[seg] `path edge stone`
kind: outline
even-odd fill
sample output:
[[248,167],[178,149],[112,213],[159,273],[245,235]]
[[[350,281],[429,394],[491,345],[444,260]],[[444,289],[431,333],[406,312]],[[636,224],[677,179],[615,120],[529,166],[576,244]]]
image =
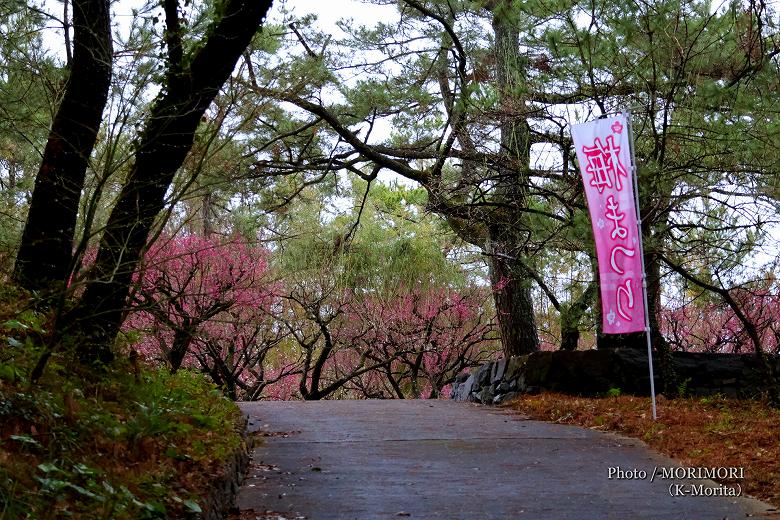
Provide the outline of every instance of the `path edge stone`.
[[203,512],[196,517],[205,520],[224,520],[234,506],[238,493],[247,473],[250,460],[250,455],[254,447],[252,439],[247,430],[248,418],[242,411],[241,419],[237,422],[235,431],[241,436],[241,441],[237,449],[227,457],[220,475],[211,484],[210,491],[199,501]]

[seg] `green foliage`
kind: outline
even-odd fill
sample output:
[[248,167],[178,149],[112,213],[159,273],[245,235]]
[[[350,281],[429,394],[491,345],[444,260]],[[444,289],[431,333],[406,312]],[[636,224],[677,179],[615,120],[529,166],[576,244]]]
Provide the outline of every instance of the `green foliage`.
[[[200,512],[199,502],[213,466],[227,460],[241,445],[241,415],[237,407],[199,374],[182,371],[173,376],[165,370],[137,369],[125,360],[85,379],[62,354],[54,354],[41,380],[31,386],[28,375],[40,355],[39,341],[30,331],[43,332],[44,320],[40,314],[27,311],[10,314],[15,305],[6,299],[0,302],[0,332],[4,345],[0,347],[0,505],[0,517],[4,519],[46,518],[53,509],[69,517],[91,519],[138,519],[179,518]],[[12,337],[19,337],[21,346],[5,346]]]
[[12,255],[20,241],[27,198],[32,191],[40,159],[40,155],[45,145],[54,107],[58,98],[64,73],[44,51],[41,34],[46,22],[41,15],[26,7],[23,3],[5,2],[0,8],[0,103],[2,109],[0,113],[0,269],[7,270],[11,267]]
[[351,206],[327,222],[322,218],[329,201],[325,198],[315,199],[295,207],[296,220],[285,226],[285,235],[292,235],[298,238],[282,242],[282,248],[274,258],[282,272],[289,273],[291,281],[323,270],[330,273],[331,283],[340,288],[355,288],[362,291],[397,291],[400,286],[437,287],[463,287],[467,280],[461,267],[449,257],[461,254],[461,244],[441,219],[426,212],[427,195],[424,189],[378,183],[372,184],[366,203],[360,212],[365,186],[365,182],[355,181],[349,191]]
[[677,385],[677,396],[681,398],[688,397],[689,393],[688,385],[692,382],[690,377],[684,380]]
[[[772,243],[771,230],[761,219],[775,219],[780,192],[780,103],[776,57],[751,55],[749,37],[756,21],[737,2],[715,10],[705,1],[630,3],[608,0],[586,3],[572,0],[483,2],[428,0],[423,5],[449,23],[462,45],[465,77],[453,39],[440,23],[399,2],[399,22],[385,21],[366,28],[343,22],[344,41],[317,29],[313,15],[296,20],[289,12],[278,25],[267,25],[254,38],[245,60],[209,109],[171,191],[169,229],[194,233],[233,233],[271,242],[279,274],[295,283],[324,277],[330,288],[394,292],[400,283],[433,286],[461,286],[485,277],[483,261],[463,240],[485,249],[485,228],[492,229],[491,244],[510,256],[521,255],[567,310],[583,294],[591,279],[592,238],[580,180],[572,162],[534,169],[535,155],[552,156],[571,150],[566,123],[608,111],[632,107],[646,248],[680,260],[699,279],[716,284],[739,279],[762,246]],[[0,7],[0,266],[10,270],[40,155],[67,71],[41,45],[41,28],[49,21],[19,1]],[[87,238],[99,235],[132,158],[131,143],[148,110],[149,94],[163,84],[164,24],[153,2],[135,12],[129,37],[118,45],[109,112],[90,163],[79,225]],[[426,187],[442,199],[429,202],[426,190],[372,182],[365,207],[360,211],[366,180],[372,165],[363,152],[358,154],[321,119],[278,101],[287,96],[318,102],[362,141],[391,147],[380,152],[422,173],[430,172],[448,136],[457,137],[439,179],[430,179]],[[28,310],[4,321],[0,353],[0,381],[10,386],[28,383],[28,372],[14,360],[22,354],[32,363],[51,326],[47,317]],[[137,444],[150,435],[176,435],[191,426],[209,427],[209,415],[178,426],[169,422],[166,402],[129,402],[134,418],[116,427]],[[224,2],[181,3],[185,56],[202,43]],[[562,318],[535,284],[537,322],[554,338]],[[510,52],[497,41],[495,22],[517,31],[521,56]],[[450,227],[427,211],[456,207],[471,218],[450,218]],[[708,302],[701,290],[682,284],[682,296]],[[33,413],[41,403],[17,397],[20,413]],[[765,13],[767,44],[776,39],[777,25]],[[573,327],[591,328],[597,311],[585,314]],[[506,122],[513,124],[511,139],[500,141]],[[275,100],[266,89],[285,94]],[[301,34],[288,30],[292,20]],[[72,367],[59,359],[63,372]]]

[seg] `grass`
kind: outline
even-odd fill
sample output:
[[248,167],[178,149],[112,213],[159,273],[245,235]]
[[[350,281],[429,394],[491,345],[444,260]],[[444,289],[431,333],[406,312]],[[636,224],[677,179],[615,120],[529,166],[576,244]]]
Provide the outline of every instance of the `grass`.
[[[537,395],[526,395],[505,405],[533,419],[569,424],[618,433],[642,440],[656,450],[677,460],[682,465],[688,467],[744,467],[744,479],[739,482],[746,493],[775,505],[780,505],[780,445],[777,441],[780,411],[757,401],[730,399],[721,397],[685,398],[669,400],[662,396],[658,398],[658,421],[652,421],[649,398],[616,395],[602,398],[585,398],[552,393],[545,393]],[[724,480],[724,484],[735,483]]]
[[242,416],[238,408],[200,375],[184,371],[172,376],[165,370],[133,366],[129,361],[120,361],[97,376],[82,377],[85,371],[59,353],[52,357],[42,378],[34,384],[28,378],[41,353],[38,340],[45,332],[46,318],[31,311],[17,312],[0,301],[0,520],[34,518],[132,519],[189,518],[202,510],[199,501],[212,482],[223,470],[226,461],[241,445]]

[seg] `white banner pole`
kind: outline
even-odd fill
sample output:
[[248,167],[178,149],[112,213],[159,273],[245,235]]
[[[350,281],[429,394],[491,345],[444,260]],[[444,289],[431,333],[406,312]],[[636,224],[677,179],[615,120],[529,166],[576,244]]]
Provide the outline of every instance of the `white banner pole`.
[[649,318],[649,309],[647,291],[647,278],[644,257],[644,251],[642,237],[642,223],[639,202],[637,163],[635,158],[633,131],[630,111],[625,111],[628,129],[629,147],[631,157],[635,203],[637,218],[638,238],[641,254],[643,295],[645,315],[645,328],[647,344],[647,352],[648,358],[653,420],[657,420],[656,398],[654,380],[651,333]]

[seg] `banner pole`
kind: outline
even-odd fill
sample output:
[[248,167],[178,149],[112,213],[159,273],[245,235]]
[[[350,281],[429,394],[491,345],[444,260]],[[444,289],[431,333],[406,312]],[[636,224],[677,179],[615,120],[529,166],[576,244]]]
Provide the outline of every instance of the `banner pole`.
[[633,183],[637,221],[639,247],[642,252],[641,259],[645,327],[648,359],[653,420],[657,420],[656,396],[655,391],[652,352],[651,330],[649,319],[649,309],[647,291],[647,281],[642,234],[642,226],[641,213],[639,203],[638,180],[637,165],[634,148],[634,141],[630,110],[624,112],[626,116],[629,146],[632,164]]

